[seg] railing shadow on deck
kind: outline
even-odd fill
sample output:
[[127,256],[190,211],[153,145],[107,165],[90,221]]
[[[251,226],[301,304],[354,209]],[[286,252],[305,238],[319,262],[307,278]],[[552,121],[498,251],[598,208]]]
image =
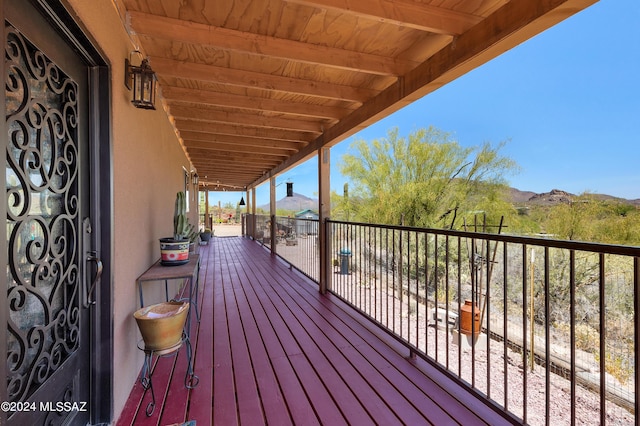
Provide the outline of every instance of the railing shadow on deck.
[[[601,424],[637,424],[639,377],[640,247],[632,247],[459,231],[376,225],[328,220],[327,225],[328,254],[333,268],[329,290],[407,346],[414,354],[436,364],[454,378],[498,407],[530,424],[562,422],[590,423],[598,419]],[[256,241],[271,248],[292,266],[318,282],[319,268],[318,220],[274,217],[276,232],[283,231],[283,237],[271,239],[271,219],[267,216],[247,217],[249,230],[253,220],[260,234]],[[299,241],[288,245],[287,237],[293,235]],[[473,317],[479,324],[472,327]]]

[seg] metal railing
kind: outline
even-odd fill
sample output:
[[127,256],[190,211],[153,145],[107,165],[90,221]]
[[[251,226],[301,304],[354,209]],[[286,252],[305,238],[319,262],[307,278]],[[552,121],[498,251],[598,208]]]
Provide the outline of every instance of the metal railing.
[[[434,363],[494,406],[526,424],[574,424],[598,422],[602,424],[637,424],[639,377],[640,248],[471,232],[377,225],[327,220],[328,255],[332,264],[330,292],[341,298],[403,343],[412,354]],[[275,252],[315,281],[319,280],[318,220],[275,217],[277,234]],[[263,244],[270,244],[271,220],[268,216],[255,216],[256,230],[270,238],[255,238]],[[298,242],[287,245],[287,235],[294,235]]]
[[598,419],[600,424],[638,424],[638,361],[640,248],[528,238],[472,232],[452,231],[328,221],[328,231],[334,268],[330,291],[376,322],[405,344],[414,354],[434,362],[499,408],[529,424],[592,423]]
[[[278,216],[274,216],[275,226],[272,226],[272,217],[265,215],[255,215],[256,227],[256,233],[255,240],[271,248],[275,253],[301,272],[317,282],[319,278],[319,254],[318,235],[319,225],[318,220]],[[272,233],[274,236],[275,246],[272,248]]]

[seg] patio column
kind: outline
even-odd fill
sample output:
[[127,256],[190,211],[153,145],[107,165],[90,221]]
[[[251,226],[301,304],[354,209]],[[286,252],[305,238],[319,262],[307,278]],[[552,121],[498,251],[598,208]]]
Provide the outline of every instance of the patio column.
[[270,177],[270,217],[271,225],[270,230],[271,252],[273,254],[277,253],[276,246],[276,234],[277,230],[276,219],[276,181],[275,177]]
[[256,189],[255,187],[251,189],[251,202],[250,202],[252,218],[250,234],[255,241],[256,233]]
[[203,222],[204,222],[204,227],[207,228],[211,229],[212,228],[212,224],[209,215],[209,192],[206,186],[204,187],[205,191],[205,213],[204,211],[205,215]]
[[330,148],[320,148],[318,151],[318,171],[319,193],[319,229],[318,233],[320,274],[319,285],[320,292],[324,294],[327,290],[331,288],[331,273],[332,269],[331,264],[330,243],[327,239],[328,233],[327,225],[324,221],[330,217]]
[[[240,220],[241,226],[241,236],[244,237],[246,236],[246,228],[247,222],[249,215],[247,214],[249,211],[250,206],[250,202],[248,196],[248,190],[245,190],[242,194],[242,199],[246,198],[245,206],[241,208],[240,218],[242,219]],[[243,213],[242,210],[246,210]]]

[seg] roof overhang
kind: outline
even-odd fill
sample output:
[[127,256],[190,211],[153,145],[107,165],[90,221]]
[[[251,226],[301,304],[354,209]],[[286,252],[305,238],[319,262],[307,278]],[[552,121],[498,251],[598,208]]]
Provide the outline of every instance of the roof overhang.
[[115,0],[123,5],[120,9],[159,79],[163,104],[175,127],[187,155],[200,176],[200,182],[228,189],[241,189],[254,187],[317,154],[319,150],[339,142],[591,5],[598,0],[479,0],[459,2],[403,0],[255,0],[250,2],[230,0],[204,0],[197,2],[168,2],[160,0]]

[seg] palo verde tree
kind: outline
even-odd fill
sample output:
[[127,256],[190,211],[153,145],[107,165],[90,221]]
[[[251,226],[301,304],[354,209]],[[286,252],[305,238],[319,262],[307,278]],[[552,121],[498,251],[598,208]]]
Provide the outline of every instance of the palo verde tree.
[[358,212],[354,219],[373,223],[398,224],[403,214],[405,225],[425,227],[450,227],[456,217],[475,211],[484,211],[498,218],[511,207],[500,197],[506,187],[505,175],[517,169],[516,162],[499,154],[504,142],[494,147],[487,143],[479,147],[463,147],[447,133],[432,127],[415,131],[405,138],[400,136],[397,128],[389,131],[387,137],[370,141],[356,140],[343,157],[340,166],[342,174],[350,178],[353,184],[350,199],[359,204],[353,211]]

